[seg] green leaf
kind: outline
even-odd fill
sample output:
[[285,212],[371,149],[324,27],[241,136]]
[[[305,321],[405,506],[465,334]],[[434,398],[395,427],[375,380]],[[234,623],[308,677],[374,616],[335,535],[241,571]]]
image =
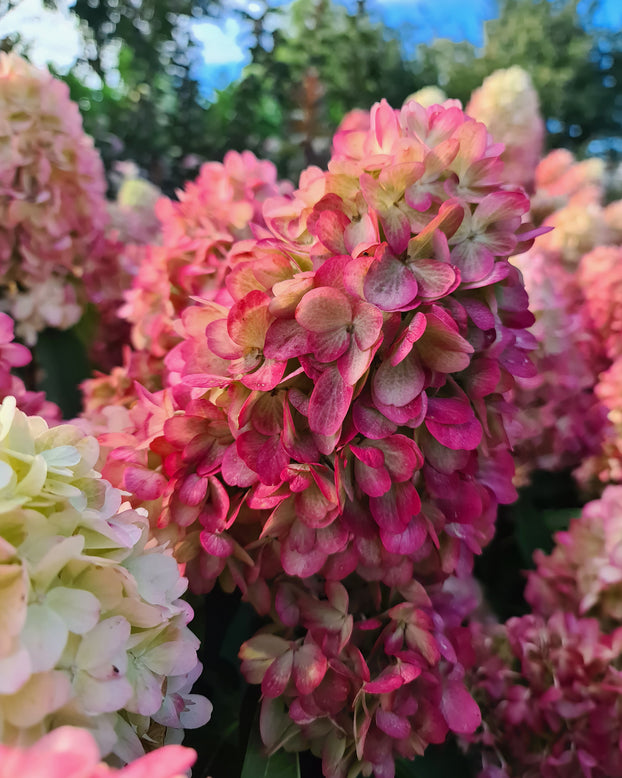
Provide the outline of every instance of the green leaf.
[[259,720],[257,716],[252,727],[242,770],[241,778],[301,778],[298,754],[279,751],[271,756],[266,756],[259,732]]
[[545,523],[551,532],[555,532],[568,529],[571,520],[581,515],[581,507],[571,508],[549,509],[542,511],[542,516]]
[[42,374],[37,383],[37,389],[45,391],[48,399],[60,405],[64,419],[71,419],[81,412],[81,396],[79,384],[91,375],[89,363],[84,345],[73,330],[62,331],[49,328],[40,333],[37,343],[33,350],[34,361]]

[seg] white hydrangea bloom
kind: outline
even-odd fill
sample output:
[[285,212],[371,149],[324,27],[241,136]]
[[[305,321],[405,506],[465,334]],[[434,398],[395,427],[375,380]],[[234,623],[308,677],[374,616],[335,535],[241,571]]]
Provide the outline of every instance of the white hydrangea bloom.
[[[152,720],[161,729],[200,726],[210,718],[211,704],[202,697],[190,694],[190,687],[201,669],[197,659],[198,640],[186,626],[193,616],[190,606],[180,599],[187,585],[170,553],[149,538],[146,517],[122,505],[122,495],[93,469],[99,454],[97,441],[71,424],[49,429],[43,418],[27,416],[17,409],[14,397],[7,397],[0,406],[0,741],[9,744],[28,744],[60,725],[78,725],[88,728],[97,740],[102,754],[115,753],[122,760],[139,756],[142,751],[141,737],[152,736]],[[168,732],[167,739],[179,740],[179,735]]]

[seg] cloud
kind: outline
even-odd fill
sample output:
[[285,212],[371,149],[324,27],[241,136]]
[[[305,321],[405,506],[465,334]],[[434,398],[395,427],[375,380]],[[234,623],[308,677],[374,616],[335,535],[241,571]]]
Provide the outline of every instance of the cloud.
[[240,26],[236,19],[228,18],[224,24],[224,28],[212,22],[199,22],[192,25],[192,33],[194,37],[202,46],[202,55],[204,63],[210,66],[225,65],[233,63],[242,63],[248,61],[248,52],[242,50],[237,41],[241,31]]
[[58,3],[62,10],[54,11],[43,8],[41,0],[23,0],[19,4],[0,19],[0,38],[12,34],[19,33],[28,49],[29,57],[34,64],[44,66],[50,63],[60,70],[68,70],[74,63],[81,49],[82,43],[76,16],[68,10],[69,3]]

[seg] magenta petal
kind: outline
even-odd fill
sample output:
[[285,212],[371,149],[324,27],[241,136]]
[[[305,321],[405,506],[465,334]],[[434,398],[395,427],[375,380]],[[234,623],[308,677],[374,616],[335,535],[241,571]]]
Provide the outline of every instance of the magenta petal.
[[213,533],[203,530],[200,534],[200,541],[201,545],[206,552],[211,555],[220,558],[227,558],[233,553],[234,547],[234,542],[227,534]]
[[371,497],[379,497],[385,494],[391,487],[392,483],[391,478],[388,472],[383,466],[379,467],[372,467],[357,459],[354,463],[354,472],[357,483],[363,492]]
[[394,739],[400,740],[408,737],[411,731],[411,727],[407,719],[398,715],[391,711],[386,711],[379,707],[376,712],[376,723],[379,729],[390,737]]
[[309,339],[310,350],[314,357],[320,362],[325,363],[335,361],[347,351],[351,340],[351,336],[344,326],[332,330],[320,333],[311,333]]
[[381,311],[373,305],[363,302],[359,302],[356,306],[353,322],[354,327],[353,332],[354,337],[358,346],[362,351],[371,348],[377,340],[380,334],[383,323],[383,315]]
[[251,470],[257,473],[263,484],[274,485],[280,483],[282,470],[289,464],[289,457],[280,441],[280,436],[276,435],[268,437],[251,430],[240,434],[236,442],[238,453]]
[[417,295],[418,287],[416,279],[407,266],[386,251],[381,259],[371,265],[364,282],[364,296],[371,303],[386,311],[394,311],[399,310],[413,301]]
[[409,555],[417,551],[424,543],[427,537],[427,530],[425,519],[421,516],[415,516],[403,530],[398,532],[381,529],[380,534],[383,545],[388,552],[403,555]]
[[416,356],[411,353],[397,365],[393,366],[388,362],[383,362],[375,373],[372,383],[372,396],[384,405],[404,406],[415,399],[423,389],[425,380],[425,374]]
[[160,473],[149,470],[145,468],[129,466],[124,472],[123,483],[126,488],[143,500],[154,500],[158,498],[163,494],[167,484],[167,479]]
[[397,431],[397,424],[389,420],[377,410],[364,404],[359,400],[353,406],[353,412],[352,416],[355,427],[359,433],[368,438],[375,440],[386,437]]
[[425,425],[432,436],[440,443],[450,449],[455,450],[475,450],[481,441],[482,435],[482,428],[480,423],[475,417],[467,422],[460,424],[450,424],[446,425],[426,418]]
[[413,516],[417,515],[421,509],[421,502],[415,487],[409,482],[394,484],[389,492],[379,497],[370,497],[369,502],[372,515],[381,529],[390,532],[402,532]]
[[344,420],[350,405],[354,389],[345,382],[336,368],[329,368],[322,373],[316,382],[309,403],[309,424],[312,431],[325,436],[330,436],[336,434]]
[[229,446],[225,452],[222,463],[222,475],[225,483],[231,486],[247,487],[252,485],[258,481],[258,476],[243,460],[238,454],[236,444],[234,443]]
[[460,734],[471,734],[481,725],[481,712],[475,701],[467,691],[461,681],[448,681],[444,688],[441,703],[441,711],[450,729],[454,732]]
[[285,691],[292,673],[293,661],[293,652],[289,650],[273,661],[266,672],[261,685],[263,695],[268,698],[275,698],[280,696]]
[[282,543],[281,550],[281,562],[283,566],[283,570],[289,575],[301,578],[306,578],[317,573],[325,563],[327,558],[327,554],[318,548],[313,548],[308,551],[302,552],[292,547],[290,540],[290,536]]
[[265,358],[284,360],[310,352],[308,345],[309,333],[299,325],[295,319],[276,319],[270,326],[267,332],[263,351]]
[[451,252],[451,261],[459,268],[461,277],[463,283],[471,283],[480,281],[488,276],[493,269],[495,261],[495,257],[488,247],[482,243],[475,241],[466,240],[453,248]]
[[251,390],[264,391],[269,391],[276,387],[282,378],[286,367],[286,362],[282,361],[275,361],[267,358],[258,369],[251,373],[244,375],[241,380],[241,383]]
[[354,340],[351,340],[348,349],[343,355],[339,357],[337,364],[341,376],[348,385],[354,386],[357,382],[365,373],[369,367],[373,358],[376,349],[370,349],[361,351]]
[[418,283],[418,293],[419,297],[429,300],[437,299],[445,296],[455,289],[458,285],[459,281],[459,277],[455,269],[450,265],[440,261],[432,259],[420,259],[409,266]]
[[388,212],[383,214],[380,219],[388,243],[391,249],[397,254],[406,250],[411,234],[410,224],[407,216],[395,205]]

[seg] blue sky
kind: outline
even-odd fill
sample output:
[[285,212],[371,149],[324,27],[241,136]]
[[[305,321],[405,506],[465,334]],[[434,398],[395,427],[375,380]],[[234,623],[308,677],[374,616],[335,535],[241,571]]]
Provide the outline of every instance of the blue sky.
[[[367,0],[367,8],[372,18],[383,22],[398,35],[407,31],[410,45],[431,40],[437,37],[446,37],[456,41],[467,40],[477,45],[483,43],[483,24],[485,20],[496,17],[497,7],[496,0]],[[30,54],[37,63],[42,65],[49,61],[62,70],[70,67],[79,50],[80,40],[76,22],[70,11],[73,0],[60,0],[61,11],[55,14],[43,8],[40,0],[21,0],[16,9],[0,19],[0,37],[16,30],[32,43]],[[207,94],[225,86],[240,75],[244,66],[250,59],[248,51],[249,33],[233,15],[226,15],[218,22],[192,23],[192,33],[202,45],[203,60],[200,66],[200,77]],[[622,29],[622,0],[598,0],[597,23],[615,29]],[[258,0],[225,0],[230,8],[242,8],[252,14],[260,11],[264,4]],[[356,0],[334,0],[350,8],[356,4]],[[271,0],[274,5],[288,6],[287,0]],[[580,6],[588,7],[589,0],[581,0]],[[274,14],[274,24],[279,19]]]

